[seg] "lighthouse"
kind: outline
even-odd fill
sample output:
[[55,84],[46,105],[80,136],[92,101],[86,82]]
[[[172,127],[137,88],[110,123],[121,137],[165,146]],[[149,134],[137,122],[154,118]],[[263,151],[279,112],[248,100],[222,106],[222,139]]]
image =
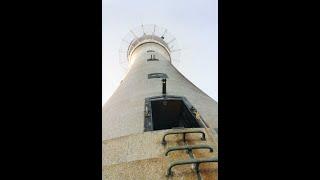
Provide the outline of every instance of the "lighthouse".
[[[102,108],[102,165],[103,179],[217,179],[218,171],[218,103],[187,79],[174,65],[180,60],[175,56],[180,50],[177,46],[176,39],[165,29],[155,25],[142,25],[130,31],[123,40],[125,45],[119,50],[121,63],[126,65],[127,71],[125,76],[114,93]],[[202,60],[196,58],[195,63]]]

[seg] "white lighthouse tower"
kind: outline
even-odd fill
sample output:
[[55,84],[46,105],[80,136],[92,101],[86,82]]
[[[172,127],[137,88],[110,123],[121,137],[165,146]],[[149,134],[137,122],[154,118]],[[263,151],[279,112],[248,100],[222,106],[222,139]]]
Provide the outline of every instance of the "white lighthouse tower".
[[114,93],[103,107],[102,122],[103,141],[102,145],[103,153],[103,179],[109,179],[217,179],[218,169],[217,163],[218,159],[218,106],[217,102],[203,92],[179,72],[174,65],[179,60],[177,56],[180,50],[177,46],[176,39],[169,34],[167,30],[155,25],[143,25],[130,31],[128,35],[123,39],[123,45],[120,51],[120,61],[122,65],[126,65],[128,70],[126,75]]

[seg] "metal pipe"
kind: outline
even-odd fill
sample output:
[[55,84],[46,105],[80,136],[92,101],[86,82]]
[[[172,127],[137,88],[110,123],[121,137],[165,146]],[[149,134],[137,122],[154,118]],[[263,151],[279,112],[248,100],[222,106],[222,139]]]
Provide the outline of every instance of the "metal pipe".
[[162,94],[166,94],[166,79],[164,79],[166,78],[162,79]]

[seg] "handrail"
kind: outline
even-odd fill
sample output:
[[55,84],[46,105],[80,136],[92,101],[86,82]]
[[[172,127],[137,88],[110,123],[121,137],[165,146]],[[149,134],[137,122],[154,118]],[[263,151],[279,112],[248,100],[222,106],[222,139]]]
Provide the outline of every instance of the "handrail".
[[179,165],[192,164],[196,164],[195,169],[196,167],[196,171],[198,174],[199,170],[199,164],[203,163],[214,162],[218,162],[218,158],[217,157],[213,157],[211,158],[194,159],[183,160],[179,160],[171,162],[169,167],[167,171],[167,176],[171,176],[172,174],[172,173],[171,169],[175,166]]
[[212,151],[213,153],[213,148],[210,146],[205,144],[201,144],[199,145],[189,145],[183,146],[169,147],[166,152],[165,155],[166,156],[167,156],[169,152],[179,150],[188,150],[188,152],[192,152],[193,149],[209,149],[211,153]]
[[181,130],[179,131],[173,131],[165,133],[162,140],[162,144],[165,145],[166,143],[165,138],[167,135],[178,134],[183,134],[183,139],[185,143],[185,134],[192,133],[201,133],[202,135],[201,141],[202,140],[206,140],[205,137],[205,133],[203,131],[199,130],[187,130],[181,131]]

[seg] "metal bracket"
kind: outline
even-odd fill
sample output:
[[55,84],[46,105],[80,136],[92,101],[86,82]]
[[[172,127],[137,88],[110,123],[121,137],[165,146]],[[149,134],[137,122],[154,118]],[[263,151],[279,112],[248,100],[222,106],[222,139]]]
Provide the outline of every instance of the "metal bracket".
[[183,138],[184,142],[186,141],[185,136],[186,134],[193,133],[201,133],[202,135],[201,141],[202,139],[203,141],[206,140],[205,135],[205,133],[203,131],[199,130],[185,130],[183,131],[173,131],[165,133],[162,140],[162,144],[165,145],[166,143],[165,138],[167,135],[178,134],[183,134]]
[[198,145],[189,145],[183,146],[169,147],[166,152],[165,155],[166,156],[167,156],[169,152],[173,151],[182,150],[187,150],[188,152],[192,152],[193,149],[209,149],[211,153],[212,151],[213,153],[213,148],[210,146],[205,144],[202,144]]
[[175,166],[180,165],[191,164],[195,164],[196,171],[198,174],[199,170],[199,166],[201,163],[218,162],[218,158],[217,157],[213,157],[211,158],[194,159],[183,160],[179,160],[171,162],[167,171],[167,176],[171,176],[172,174],[172,173],[171,169]]

